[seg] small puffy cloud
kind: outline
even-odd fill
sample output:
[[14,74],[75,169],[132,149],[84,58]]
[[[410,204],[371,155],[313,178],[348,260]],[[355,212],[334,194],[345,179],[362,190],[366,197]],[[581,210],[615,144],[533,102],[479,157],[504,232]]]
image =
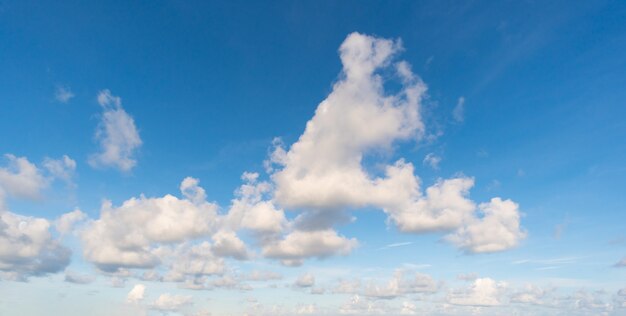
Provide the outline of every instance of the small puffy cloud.
[[74,211],[61,215],[54,223],[56,230],[63,235],[71,233],[76,223],[83,221],[87,218],[86,214],[79,210],[80,209],[75,209]]
[[423,161],[423,164],[428,166],[435,170],[439,169],[439,163],[441,162],[442,158],[433,153],[430,153],[426,155]]
[[59,240],[53,238],[50,229],[51,223],[47,220],[42,218],[28,217],[19,215],[6,211],[0,211],[0,270],[6,273],[8,277],[20,280],[25,280],[30,276],[38,276],[61,271],[69,264],[70,260],[71,251],[60,244]]
[[54,96],[57,101],[61,103],[67,103],[75,96],[73,92],[71,91],[70,87],[64,86],[58,86],[55,90]]
[[43,163],[43,167],[54,177],[62,180],[68,183],[72,183],[72,179],[74,175],[76,167],[76,162],[65,154],[61,159],[56,159],[46,158]]
[[65,271],[65,276],[64,281],[69,283],[80,284],[87,284],[92,283],[95,279],[94,275],[81,274],[68,270]]
[[509,200],[503,200],[499,198],[493,198],[490,202],[480,204],[479,207],[483,214],[482,218],[475,217],[469,220],[466,226],[459,228],[458,231],[445,237],[450,241],[466,251],[472,253],[483,253],[500,251],[514,247],[526,236],[526,232],[520,229],[520,216],[517,204]]
[[463,97],[459,97],[457,101],[457,103],[453,110],[452,114],[455,121],[458,122],[462,122],[464,121],[465,103],[465,98]]
[[285,227],[287,222],[283,210],[277,208],[272,201],[267,199],[267,195],[271,192],[272,186],[267,182],[258,182],[258,173],[250,173],[246,172],[242,176],[244,183],[236,192],[237,198],[233,200],[227,216],[227,221],[233,229],[241,228],[250,230],[261,235],[270,235],[280,233]]
[[140,302],[144,299],[145,291],[146,287],[142,284],[136,284],[127,295],[127,302],[132,303]]
[[194,276],[217,275],[223,274],[226,268],[223,260],[215,255],[209,242],[204,242],[191,246],[186,244],[179,246],[171,256],[171,260],[169,273],[164,277],[168,281],[173,281],[180,282]]
[[159,296],[154,302],[151,306],[151,308],[162,311],[176,311],[180,310],[184,306],[192,304],[192,297],[185,295],[174,295],[167,293]]
[[447,295],[446,300],[448,303],[456,305],[483,306],[496,306],[501,304],[502,296],[503,295],[507,285],[503,282],[497,282],[490,278],[477,278],[469,287],[452,291]]
[[213,252],[217,255],[221,257],[231,257],[240,260],[245,260],[249,259],[250,255],[243,241],[241,241],[235,233],[231,231],[221,230],[212,236],[214,243],[212,247]]
[[90,156],[89,163],[92,167],[113,167],[125,172],[129,171],[136,165],[135,152],[141,146],[142,142],[135,124],[134,120],[122,107],[121,98],[112,95],[109,90],[102,90],[97,97],[99,103],[103,110],[100,122],[96,132],[95,137],[100,146],[100,152]]
[[165,245],[184,242],[191,239],[210,236],[215,230],[217,223],[217,205],[210,203],[177,198],[169,194],[159,198],[148,198],[142,195],[138,198],[131,198],[118,207],[114,207],[109,201],[103,203],[100,218],[89,222],[81,234],[84,257],[98,266],[102,271],[115,271],[120,268],[152,268],[160,263],[159,254],[160,246]]
[[24,157],[17,157],[10,154],[5,155],[8,161],[8,167],[0,167],[0,191],[4,191],[6,194],[22,198],[35,199],[40,198],[40,191],[49,184],[48,178],[44,177],[39,168]]
[[334,230],[329,229],[320,231],[294,231],[288,234],[284,239],[271,242],[263,247],[263,255],[270,258],[280,259],[283,264],[290,266],[297,266],[302,264],[303,259],[311,257],[324,258],[337,254],[342,255],[348,255],[359,243],[354,239],[348,239],[337,234]]
[[297,279],[294,284],[294,286],[302,288],[312,287],[315,283],[315,276],[310,273],[305,273],[307,274],[300,275]]
[[429,294],[437,292],[441,285],[430,276],[425,274],[412,272],[406,270],[398,269],[395,272],[393,277],[386,284],[382,285],[372,282],[365,286],[361,294],[361,295],[369,297],[386,299],[390,299],[409,294],[421,293],[425,293]]

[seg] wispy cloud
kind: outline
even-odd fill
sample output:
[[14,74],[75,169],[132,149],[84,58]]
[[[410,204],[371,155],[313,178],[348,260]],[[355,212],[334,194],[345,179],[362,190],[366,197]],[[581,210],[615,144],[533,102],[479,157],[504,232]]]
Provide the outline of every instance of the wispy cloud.
[[75,96],[74,94],[69,87],[65,86],[58,86],[55,91],[55,95],[54,96],[57,101],[61,103],[67,103]]
[[400,242],[398,243],[392,243],[378,249],[379,250],[383,250],[393,248],[408,246],[413,244],[413,242]]

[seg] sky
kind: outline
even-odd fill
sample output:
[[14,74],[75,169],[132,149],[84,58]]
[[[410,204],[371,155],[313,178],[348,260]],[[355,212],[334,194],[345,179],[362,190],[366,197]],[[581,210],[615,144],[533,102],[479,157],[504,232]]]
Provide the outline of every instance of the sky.
[[626,315],[626,88],[626,3],[619,1],[215,1],[40,1],[0,1],[0,315]]

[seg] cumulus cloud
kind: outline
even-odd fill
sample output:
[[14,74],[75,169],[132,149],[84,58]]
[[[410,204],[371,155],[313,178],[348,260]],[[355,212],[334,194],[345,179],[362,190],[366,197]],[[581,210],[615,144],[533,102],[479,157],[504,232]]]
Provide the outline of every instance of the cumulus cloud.
[[520,218],[518,205],[510,200],[502,200],[499,198],[493,198],[490,202],[480,204],[479,208],[483,214],[482,218],[471,218],[467,225],[461,228],[452,235],[447,236],[447,239],[461,248],[472,253],[479,253],[501,251],[516,246],[520,240],[526,236],[526,232],[520,229]]
[[274,241],[264,246],[262,252],[266,257],[280,259],[284,265],[293,266],[301,265],[304,259],[311,257],[324,258],[337,254],[342,255],[348,255],[359,243],[354,239],[348,239],[342,236],[338,235],[336,231],[329,229],[320,231],[293,231],[281,240]]
[[63,235],[71,233],[76,223],[80,222],[86,219],[87,215],[78,209],[75,209],[74,211],[61,215],[54,223],[56,230]]
[[40,169],[35,164],[30,162],[26,157],[17,157],[7,153],[5,156],[8,161],[7,167],[0,167],[0,190],[9,195],[22,198],[35,199],[39,199],[41,190],[49,184],[49,180],[42,174]]
[[461,289],[454,290],[449,293],[446,298],[447,302],[452,304],[459,305],[482,306],[496,306],[501,304],[502,296],[507,285],[503,282],[497,282],[490,278],[477,278],[469,287]]
[[300,275],[297,279],[294,284],[297,287],[303,288],[312,287],[315,283],[315,279],[314,275],[310,273],[305,273],[307,274]]
[[103,203],[99,219],[90,221],[81,234],[84,257],[95,264],[104,271],[114,271],[121,267],[132,268],[152,268],[160,263],[158,252],[161,246],[183,242],[194,238],[210,236],[215,230],[217,223],[217,205],[204,201],[182,199],[168,194],[160,198],[148,198],[142,195],[138,198],[131,198],[118,207],[114,207],[108,200]]
[[57,101],[61,103],[67,103],[75,96],[73,92],[71,91],[70,87],[62,86],[58,86],[55,90],[54,96]]
[[224,257],[231,257],[240,260],[245,260],[249,259],[250,255],[243,241],[232,231],[221,230],[212,236],[214,243],[212,248],[213,252],[219,256]]
[[92,167],[113,167],[125,172],[129,171],[136,165],[135,152],[141,146],[142,142],[135,124],[134,119],[122,108],[121,97],[113,96],[109,90],[102,90],[98,95],[97,99],[103,111],[99,125],[96,131],[95,138],[100,146],[100,151],[90,156],[89,163]]
[[38,276],[61,271],[69,264],[71,253],[69,249],[61,245],[59,241],[53,237],[50,231],[51,224],[47,219],[23,216],[6,211],[0,210],[0,271],[5,272],[5,277],[20,280],[25,280],[30,276]]
[[192,297],[185,295],[174,295],[167,293],[159,296],[154,302],[151,307],[151,308],[162,311],[176,311],[180,310],[184,306],[192,304]]
[[[276,188],[275,195],[278,202],[287,208],[303,208],[332,209],[363,206],[374,203],[383,198],[384,193],[380,183],[390,179],[373,179],[362,166],[362,159],[366,152],[389,149],[396,140],[416,138],[425,130],[419,114],[420,101],[426,89],[422,81],[413,74],[405,62],[392,63],[391,57],[401,50],[400,42],[353,33],[348,36],[340,48],[340,55],[343,66],[342,79],[335,84],[331,93],[318,107],[313,118],[307,124],[304,134],[283,154],[284,149],[279,147],[279,154],[274,154],[274,162],[282,168],[272,175]],[[384,79],[376,72],[393,66],[402,86],[401,91],[394,95],[386,94],[383,87]]]
[[287,223],[283,210],[277,208],[268,196],[272,190],[271,184],[264,181],[258,181],[259,174],[246,172],[241,176],[245,183],[237,189],[236,194],[237,198],[233,200],[227,216],[227,221],[233,229],[237,229],[241,228],[250,230],[261,235],[272,235],[282,232]]
[[136,284],[127,295],[127,302],[132,303],[141,302],[144,298],[145,291],[146,287],[142,284]]
[[[422,193],[420,179],[414,172],[413,164],[402,159],[384,166],[383,174],[378,176],[367,170],[363,163],[364,156],[378,152],[391,153],[396,142],[404,140],[420,140],[424,134],[425,127],[420,115],[421,101],[425,97],[426,86],[411,70],[405,61],[394,62],[394,58],[402,49],[400,42],[353,33],[346,38],[339,50],[343,67],[342,76],[326,99],[319,104],[313,117],[298,140],[287,149],[279,142],[275,142],[276,149],[271,153],[271,178],[275,186],[274,200],[282,207],[304,211],[296,225],[299,230],[326,230],[339,223],[349,222],[344,210],[371,207],[382,209],[388,214],[390,222],[396,225],[401,232],[420,233],[438,231],[451,233],[446,239],[467,252],[489,252],[500,251],[516,246],[525,235],[519,226],[519,213],[517,207],[511,208],[495,200],[478,207],[468,196],[475,179],[463,176],[439,180]],[[379,73],[392,69],[401,86],[396,94],[385,91],[384,83],[388,78]],[[424,162],[436,168],[440,159],[432,154]],[[480,217],[481,212],[485,214],[485,219]],[[489,239],[492,233],[498,235]]]

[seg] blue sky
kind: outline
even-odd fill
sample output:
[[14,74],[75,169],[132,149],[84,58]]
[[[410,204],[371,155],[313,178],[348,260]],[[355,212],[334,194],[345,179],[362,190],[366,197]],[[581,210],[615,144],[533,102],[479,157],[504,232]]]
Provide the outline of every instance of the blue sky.
[[626,315],[626,229],[625,166],[626,6],[618,1],[384,2],[343,1],[253,2],[58,2],[5,1],[0,3],[0,210],[0,314],[5,315],[268,315],[415,314],[438,315]]

